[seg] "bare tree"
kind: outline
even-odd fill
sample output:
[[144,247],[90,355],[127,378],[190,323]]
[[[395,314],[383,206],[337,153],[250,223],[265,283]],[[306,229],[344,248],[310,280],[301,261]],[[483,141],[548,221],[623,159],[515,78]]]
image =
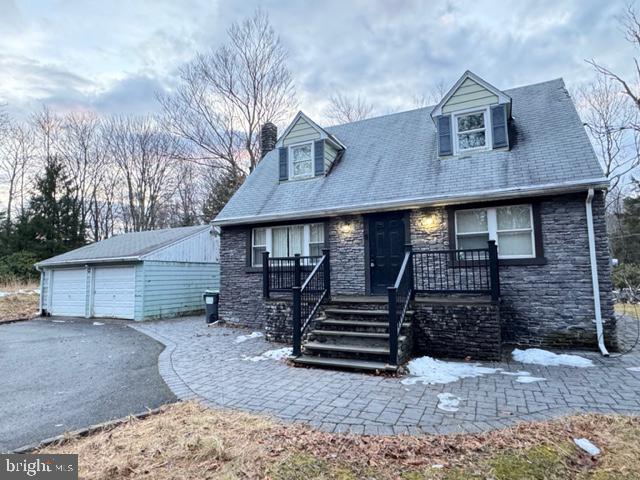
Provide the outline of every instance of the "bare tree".
[[442,79],[432,85],[427,87],[424,93],[413,96],[413,105],[417,108],[422,108],[437,105],[448,91],[448,87]]
[[610,187],[607,193],[607,207],[609,210],[618,199],[624,186],[624,180],[640,163],[638,152],[639,132],[629,127],[637,122],[637,118],[640,113],[626,95],[620,92],[617,82],[608,76],[599,75],[594,82],[580,89],[574,94],[584,122],[602,165],[606,176],[610,181]]
[[[60,146],[62,160],[68,171],[73,172],[71,179],[78,204],[80,208],[80,218],[83,225],[89,226],[89,218],[98,206],[92,204],[101,200],[98,195],[102,183],[111,172],[107,172],[107,151],[102,133],[103,133],[101,121],[97,115],[90,113],[73,113],[68,115],[63,119]],[[95,239],[101,236],[98,227],[99,223],[93,218],[92,225],[89,231]]]
[[328,106],[324,112],[325,117],[331,122],[338,124],[343,123],[347,123],[362,120],[370,117],[374,110],[373,105],[369,103],[359,94],[354,97],[349,97],[341,93],[337,93],[330,97]]
[[194,61],[180,70],[180,84],[173,95],[159,98],[165,113],[165,121],[168,131],[183,138],[189,143],[188,160],[201,163],[210,168],[224,170],[233,177],[241,178],[255,168],[260,159],[259,148],[259,128],[266,122],[278,123],[284,119],[295,105],[291,75],[286,65],[287,52],[271,26],[267,14],[258,9],[253,17],[241,23],[234,23],[228,31],[228,42],[211,53],[198,55]]
[[29,126],[21,123],[8,123],[3,136],[3,140],[0,144],[0,181],[7,183],[8,191],[6,221],[7,229],[10,225],[16,206],[14,202],[18,201],[18,215],[24,214],[26,185],[32,171],[31,166],[35,153],[33,133]]
[[35,135],[37,152],[40,159],[43,164],[59,156],[58,143],[62,122],[61,118],[53,112],[45,105],[41,110],[33,114],[31,118],[31,122],[33,126]]
[[123,227],[125,231],[140,231],[165,226],[162,222],[161,213],[166,204],[170,202],[175,192],[176,186],[175,165],[180,152],[180,144],[177,139],[163,131],[156,120],[150,117],[133,118],[116,117],[109,120],[107,126],[107,146],[122,181],[121,194]]

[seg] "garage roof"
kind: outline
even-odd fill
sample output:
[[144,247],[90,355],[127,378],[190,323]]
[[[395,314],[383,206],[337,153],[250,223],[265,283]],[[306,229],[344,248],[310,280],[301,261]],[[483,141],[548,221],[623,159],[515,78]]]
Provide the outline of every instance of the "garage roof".
[[203,231],[212,228],[208,224],[199,226],[185,227],[128,233],[115,236],[42,261],[37,263],[35,267],[43,267],[93,263],[114,262],[141,261],[148,255]]

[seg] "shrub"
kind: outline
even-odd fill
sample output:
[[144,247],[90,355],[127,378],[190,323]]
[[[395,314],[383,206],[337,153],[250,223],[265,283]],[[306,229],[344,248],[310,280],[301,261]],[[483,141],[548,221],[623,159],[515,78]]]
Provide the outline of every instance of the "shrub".
[[613,268],[613,280],[614,288],[621,289],[631,288],[635,290],[640,288],[640,264],[625,263],[627,264],[620,264]]
[[0,283],[10,283],[16,281],[28,282],[38,279],[38,273],[34,266],[38,259],[35,254],[25,251],[21,251],[0,257]]

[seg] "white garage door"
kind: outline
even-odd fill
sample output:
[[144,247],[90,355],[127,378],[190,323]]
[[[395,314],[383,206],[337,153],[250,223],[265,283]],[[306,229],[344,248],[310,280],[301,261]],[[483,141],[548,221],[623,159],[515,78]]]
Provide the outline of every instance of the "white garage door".
[[87,273],[85,269],[58,269],[53,271],[51,298],[51,304],[48,310],[53,315],[76,316],[85,316]]
[[98,267],[95,269],[94,286],[93,313],[95,317],[105,317],[129,319],[134,319],[135,291],[135,267]]

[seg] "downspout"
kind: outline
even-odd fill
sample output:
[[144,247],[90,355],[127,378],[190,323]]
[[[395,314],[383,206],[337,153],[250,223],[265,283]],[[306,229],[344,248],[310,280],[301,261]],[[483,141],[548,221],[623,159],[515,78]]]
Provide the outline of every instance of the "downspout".
[[598,276],[596,252],[595,237],[593,221],[592,202],[594,195],[594,189],[590,187],[586,200],[586,208],[588,235],[593,293],[598,346],[603,356],[610,356],[606,348],[604,342],[604,336],[600,300],[600,293]]

